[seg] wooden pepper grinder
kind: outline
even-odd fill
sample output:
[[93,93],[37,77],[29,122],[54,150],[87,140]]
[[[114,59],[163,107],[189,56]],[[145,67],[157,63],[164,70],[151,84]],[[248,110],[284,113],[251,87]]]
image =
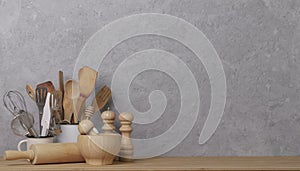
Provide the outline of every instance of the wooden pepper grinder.
[[110,111],[109,107],[107,111],[102,112],[101,117],[103,120],[104,125],[103,125],[102,129],[104,134],[107,134],[114,133],[115,128],[114,124],[114,120],[116,116],[116,113],[112,111]]
[[121,133],[122,131],[121,147],[119,155],[120,155],[120,161],[132,161],[133,159],[133,144],[131,138],[130,138],[132,130],[133,130],[131,126],[132,122],[134,118],[132,114],[128,112],[124,112],[119,114],[119,120],[122,125],[120,128]]

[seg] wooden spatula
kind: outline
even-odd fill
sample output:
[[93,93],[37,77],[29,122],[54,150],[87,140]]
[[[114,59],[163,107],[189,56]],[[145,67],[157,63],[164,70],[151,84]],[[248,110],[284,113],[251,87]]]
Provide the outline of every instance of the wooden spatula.
[[[98,92],[93,100],[91,105],[89,106],[92,106],[92,115],[90,117],[96,112],[97,112],[103,108],[107,103],[111,97],[112,93],[111,95],[111,91],[105,84]],[[81,116],[81,121],[87,118],[86,117],[85,115],[84,115]],[[86,110],[85,111],[86,113]]]
[[48,92],[50,92],[50,93],[56,90],[55,89],[55,88],[52,82],[51,81],[48,81],[41,83],[36,86],[36,88],[42,87],[46,87]]
[[85,100],[89,97],[95,86],[96,81],[98,74],[98,72],[87,66],[84,66],[84,67],[80,69],[78,73],[79,85],[79,89],[80,95],[77,101],[76,110],[75,109],[74,119],[72,123],[78,123],[79,114],[81,107]]

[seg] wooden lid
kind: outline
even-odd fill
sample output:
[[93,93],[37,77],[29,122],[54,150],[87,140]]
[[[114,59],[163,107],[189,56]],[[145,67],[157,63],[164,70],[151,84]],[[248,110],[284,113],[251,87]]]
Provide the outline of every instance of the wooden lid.
[[109,107],[108,110],[103,112],[102,111],[101,118],[104,120],[114,120],[116,116],[116,113],[110,110],[109,111]]

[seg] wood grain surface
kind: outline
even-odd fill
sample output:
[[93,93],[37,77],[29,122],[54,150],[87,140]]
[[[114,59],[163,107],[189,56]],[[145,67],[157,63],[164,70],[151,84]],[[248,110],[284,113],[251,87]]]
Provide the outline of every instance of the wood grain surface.
[[84,170],[82,171],[89,170],[136,170],[180,170],[212,170],[216,171],[223,170],[239,170],[243,171],[258,170],[300,170],[300,157],[161,157],[149,159],[137,160],[131,162],[116,162],[112,165],[102,166],[92,166],[85,163],[77,163],[55,164],[36,165],[32,165],[25,160],[9,161],[4,161],[2,157],[0,160],[0,170],[44,170]]

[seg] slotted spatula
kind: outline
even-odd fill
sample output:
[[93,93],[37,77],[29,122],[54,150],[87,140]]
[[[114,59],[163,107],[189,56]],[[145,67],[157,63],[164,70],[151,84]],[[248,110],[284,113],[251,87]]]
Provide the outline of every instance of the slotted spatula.
[[[91,105],[93,110],[92,113],[98,112],[100,110],[105,106],[111,97],[112,93],[111,95],[111,91],[105,84],[98,92],[93,100]],[[87,119],[86,118],[86,117],[84,114],[81,118],[81,120]]]
[[36,86],[36,88],[42,87],[46,87],[48,92],[50,92],[50,93],[56,90],[55,89],[55,88],[52,82],[51,81],[48,81],[41,83]]
[[96,112],[102,109],[107,103],[111,97],[112,95],[110,88],[108,88],[105,84],[96,95],[92,103],[93,108],[94,106],[95,112]]
[[46,87],[39,87],[37,88],[36,89],[36,103],[38,107],[39,111],[39,117],[40,135],[41,135],[42,128],[41,121],[42,123],[43,111],[46,101],[47,94],[48,92]]

